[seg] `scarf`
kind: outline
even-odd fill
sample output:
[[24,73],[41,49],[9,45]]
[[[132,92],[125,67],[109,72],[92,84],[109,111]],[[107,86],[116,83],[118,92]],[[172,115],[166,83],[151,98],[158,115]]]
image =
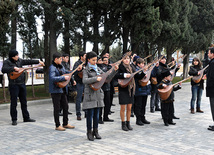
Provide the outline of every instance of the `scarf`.
[[[132,79],[128,85],[129,96],[132,97],[130,96],[135,94],[135,90],[136,86],[135,85],[135,81],[133,77]],[[131,74],[132,72],[133,74],[131,66],[130,65],[130,64],[127,65],[123,63],[123,65],[126,69],[127,72]],[[132,89],[132,93],[131,91]]]
[[98,76],[99,75],[101,74],[99,73],[98,70],[97,64],[93,65],[91,65],[88,61],[88,65],[90,69],[91,68],[95,70]]

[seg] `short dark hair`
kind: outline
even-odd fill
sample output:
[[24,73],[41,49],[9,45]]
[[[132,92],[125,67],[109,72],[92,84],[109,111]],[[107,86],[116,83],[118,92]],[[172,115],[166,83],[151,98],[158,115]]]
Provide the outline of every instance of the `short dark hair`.
[[143,63],[144,63],[144,59],[143,59],[139,57],[138,59],[137,57],[136,64],[137,65]]
[[53,54],[53,60],[55,60],[55,58],[59,58],[62,57],[62,54],[58,52],[57,52]]
[[105,58],[109,59],[106,57],[102,57],[102,62]]
[[67,57],[68,56],[69,58],[69,54],[65,53],[61,55],[63,56],[61,57]]
[[212,47],[208,49],[211,51],[209,52],[214,53],[214,47]]
[[95,52],[91,51],[91,52],[86,53],[86,66],[88,63],[88,59],[90,59],[94,57],[97,57],[97,54]]
[[79,53],[79,58],[83,57],[85,55],[83,54],[87,54],[83,51]]

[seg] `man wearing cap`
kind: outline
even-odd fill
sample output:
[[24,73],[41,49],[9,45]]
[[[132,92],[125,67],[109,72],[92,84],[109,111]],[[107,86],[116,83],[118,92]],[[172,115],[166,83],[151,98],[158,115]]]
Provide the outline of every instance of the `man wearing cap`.
[[[11,103],[10,108],[10,113],[12,121],[12,125],[17,125],[17,108],[16,110],[17,104],[17,98],[18,96],[21,104],[21,108],[24,122],[35,122],[35,120],[30,118],[29,111],[28,113],[27,106],[26,91],[25,80],[25,76],[23,73],[16,79],[10,79],[8,75],[9,83],[9,87]],[[8,74],[15,71],[17,72],[23,67],[21,66],[28,65],[37,64],[39,63],[44,66],[44,64],[42,61],[36,60],[26,60],[20,59],[17,51],[16,50],[13,50],[9,51],[9,58],[3,62],[2,73],[6,73]]]

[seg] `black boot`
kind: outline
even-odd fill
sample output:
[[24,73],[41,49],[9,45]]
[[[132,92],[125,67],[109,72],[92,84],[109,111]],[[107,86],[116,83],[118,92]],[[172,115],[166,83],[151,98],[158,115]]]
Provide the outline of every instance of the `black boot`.
[[145,125],[144,124],[139,117],[138,119],[137,117],[136,123],[137,125],[141,126]]
[[145,124],[150,124],[150,122],[145,119],[142,119],[142,122]]
[[122,122],[122,130],[127,131],[129,130],[126,125],[126,122]]
[[163,119],[164,123],[165,126],[169,126],[168,121],[169,120]]
[[126,121],[126,125],[128,129],[129,130],[133,130],[133,129],[130,125],[130,121]]
[[92,131],[90,130],[87,131],[87,136],[88,140],[93,141],[94,141],[94,137]]
[[169,119],[168,124],[173,125],[177,124],[175,123],[174,123],[172,119]]
[[101,139],[101,137],[98,132],[98,129],[96,128],[94,129],[93,130],[93,137],[94,135],[96,139]]

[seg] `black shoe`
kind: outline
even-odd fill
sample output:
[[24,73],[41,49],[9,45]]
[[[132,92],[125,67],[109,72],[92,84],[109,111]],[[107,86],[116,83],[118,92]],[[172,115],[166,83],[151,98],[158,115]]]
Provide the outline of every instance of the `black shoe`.
[[12,125],[15,125],[13,126],[17,125],[17,121],[12,121]]
[[210,125],[209,128],[214,128],[214,126]]
[[111,111],[109,111],[108,115],[111,115]]
[[63,113],[61,112],[60,111],[59,116],[63,116]]
[[159,108],[155,108],[155,111],[161,111],[161,109]]
[[173,119],[181,119],[175,116],[173,116]]
[[214,126],[207,128],[209,130],[214,131]]
[[110,111],[110,113],[116,113],[114,111]]
[[72,113],[70,112],[67,113],[70,115],[72,115]]
[[136,123],[137,125],[142,126],[145,124],[140,120],[137,120]]
[[110,105],[113,106],[117,106],[114,104]]
[[145,124],[150,124],[150,122],[145,119],[141,121]]
[[133,129],[130,124],[130,121],[126,121],[126,125],[128,129],[129,130],[133,130]]
[[122,130],[126,131],[130,131],[129,130],[126,125],[126,122],[122,122]]
[[176,123],[172,122],[168,122],[168,124],[172,125],[176,125]]
[[104,124],[104,120],[103,122],[102,119],[99,119],[98,123],[100,124]]
[[91,130],[88,130],[87,132],[87,136],[88,140],[93,141],[94,141],[94,136]]
[[168,123],[164,123],[165,126],[169,126],[169,124]]
[[131,113],[131,117],[134,117],[134,113]]
[[36,120],[30,118],[26,120],[23,121],[26,122],[36,122]]
[[156,111],[154,109],[150,109],[150,112],[153,113]]
[[107,118],[107,119],[102,120],[105,122],[114,122],[114,120],[112,119]]

